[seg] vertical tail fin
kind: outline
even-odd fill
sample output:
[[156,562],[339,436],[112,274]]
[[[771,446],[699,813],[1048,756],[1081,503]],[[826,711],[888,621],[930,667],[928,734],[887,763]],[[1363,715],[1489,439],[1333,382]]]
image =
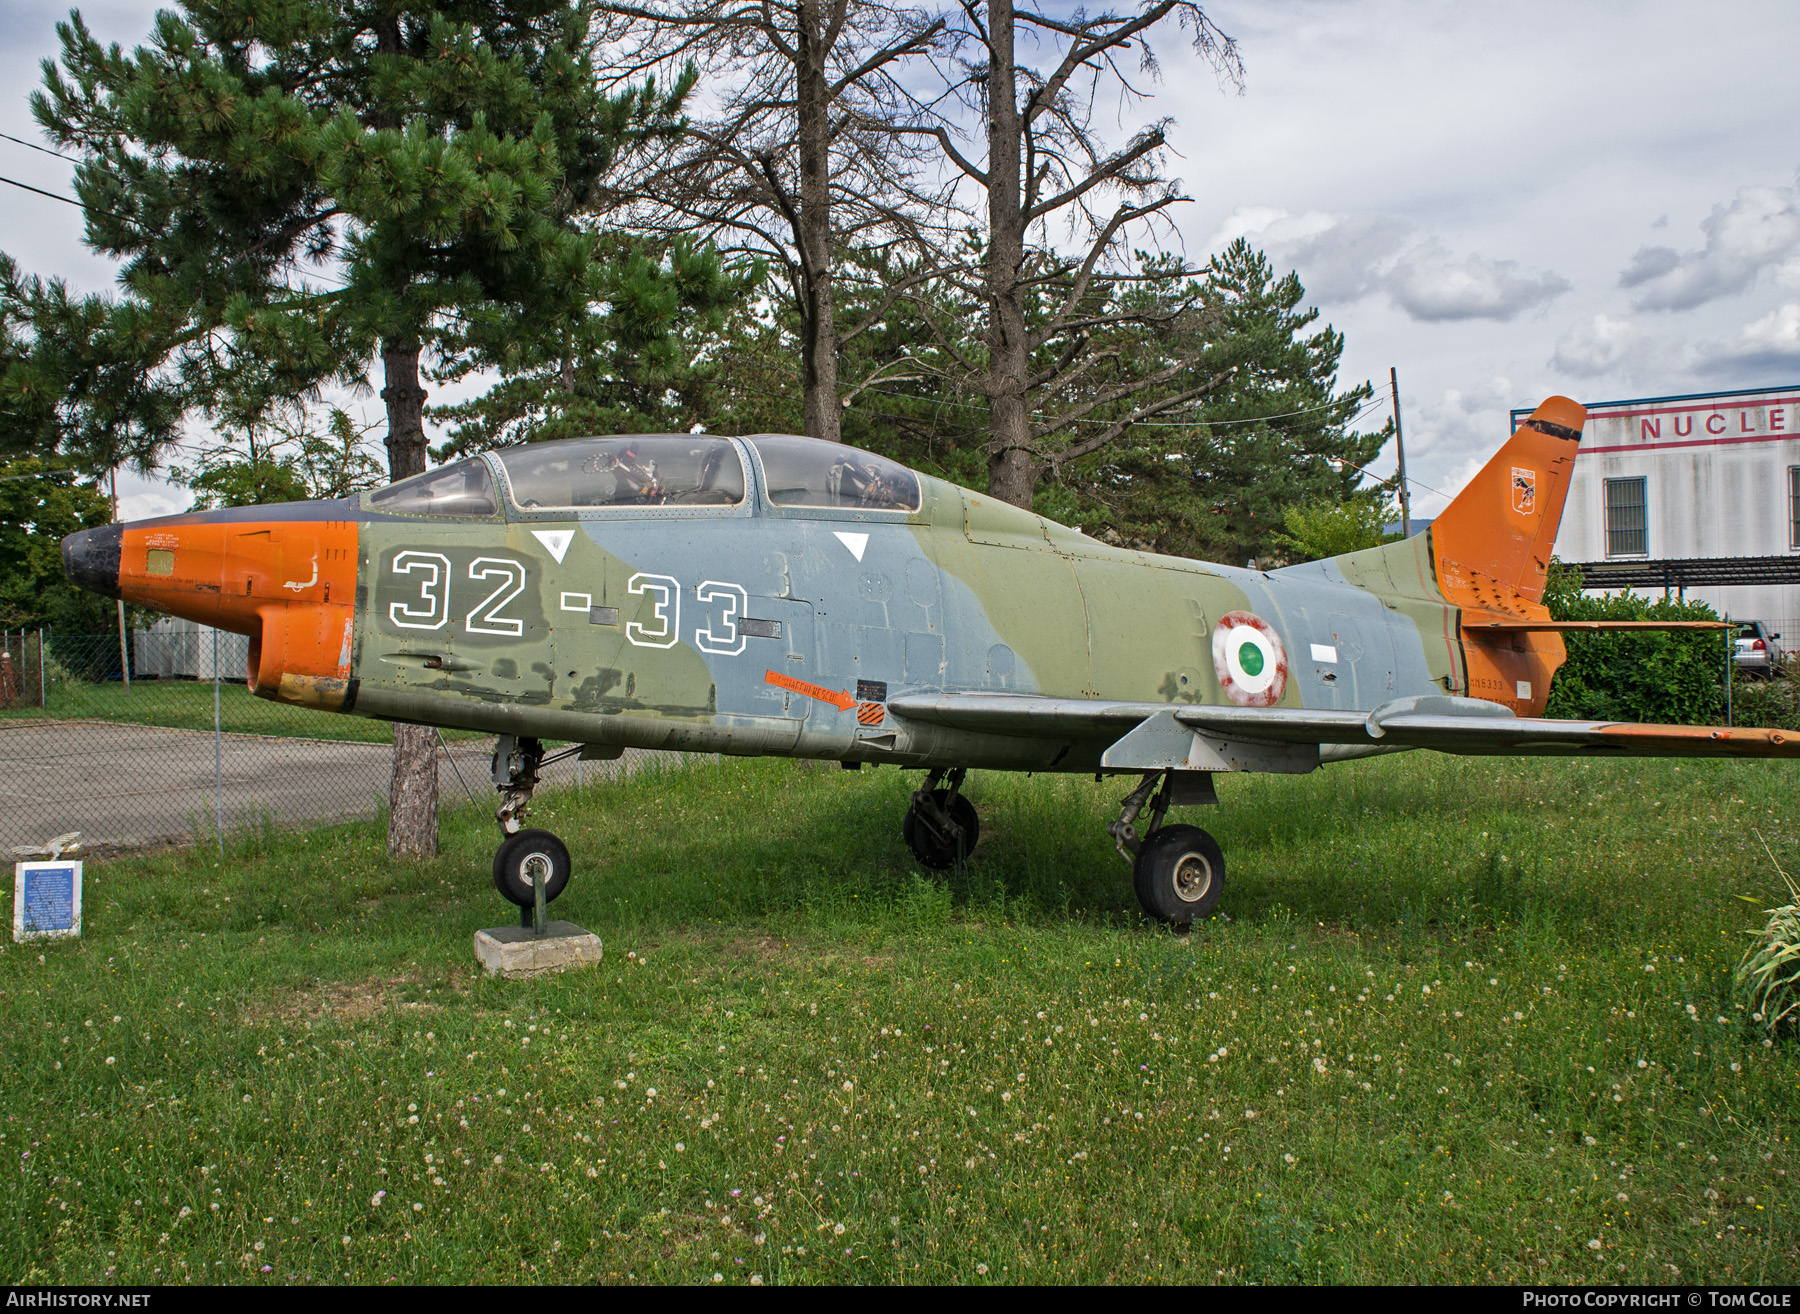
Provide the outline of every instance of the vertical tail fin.
[[1544,401],[1431,525],[1431,542],[1439,586],[1447,603],[1456,608],[1470,695],[1510,707],[1521,716],[1543,715],[1553,676],[1567,655],[1561,634],[1483,631],[1481,623],[1512,618],[1547,619],[1541,597],[1573,470],[1586,409],[1560,395]]
[[1514,612],[1541,604],[1548,566],[1564,506],[1586,411],[1568,398],[1554,396],[1544,401],[1431,525],[1431,536],[1438,576],[1447,601],[1460,607]]
[[1540,405],[1422,536],[1290,569],[1302,571],[1332,568],[1346,581],[1376,594],[1417,626],[1433,680],[1446,692],[1494,701],[1528,717],[1543,714],[1552,677],[1567,655],[1560,633],[1487,628],[1497,622],[1547,620],[1542,600],[1550,559],[1572,474],[1586,409],[1565,397],[1551,397]]

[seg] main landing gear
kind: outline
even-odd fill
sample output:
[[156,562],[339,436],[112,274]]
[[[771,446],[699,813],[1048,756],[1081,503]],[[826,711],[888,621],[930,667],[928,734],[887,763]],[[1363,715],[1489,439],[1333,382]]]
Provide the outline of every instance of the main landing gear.
[[[540,909],[561,894],[567,885],[573,868],[567,847],[549,830],[522,828],[539,772],[547,760],[541,740],[529,737],[499,736],[493,761],[493,780],[503,799],[496,815],[505,837],[493,857],[493,878],[498,893],[521,909],[521,926],[532,927],[541,920]],[[580,750],[578,746],[548,759],[552,761]]]
[[[1147,772],[1136,789],[1123,800],[1121,818],[1107,827],[1121,855],[1133,864],[1135,893],[1147,915],[1182,928],[1210,914],[1222,894],[1225,871],[1221,848],[1209,833],[1191,825],[1163,825],[1163,820],[1169,805],[1212,800],[1210,778],[1200,773]],[[1152,810],[1147,835],[1141,837],[1134,824],[1147,802]]]
[[931,770],[922,788],[914,792],[903,823],[903,837],[922,866],[941,871],[958,866],[973,853],[979,836],[979,818],[974,807],[959,791],[966,774],[966,768],[936,769]]
[[[1121,818],[1106,827],[1121,855],[1133,866],[1135,891],[1145,913],[1182,929],[1211,914],[1223,892],[1225,866],[1221,850],[1212,836],[1196,826],[1163,824],[1169,807],[1217,802],[1209,772],[1161,769],[1145,773],[1137,787],[1122,802]],[[960,792],[967,769],[934,768],[913,796],[903,824],[903,837],[921,865],[939,871],[959,866],[973,853],[979,836],[979,818],[974,808]],[[1135,823],[1148,805],[1149,826],[1141,834]]]

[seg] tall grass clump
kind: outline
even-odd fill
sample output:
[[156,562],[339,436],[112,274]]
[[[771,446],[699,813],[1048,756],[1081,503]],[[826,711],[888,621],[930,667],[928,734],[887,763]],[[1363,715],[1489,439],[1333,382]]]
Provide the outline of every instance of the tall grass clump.
[[1752,1018],[1774,1035],[1784,1028],[1791,1031],[1800,1019],[1800,888],[1777,864],[1776,869],[1789,892],[1789,902],[1766,910],[1769,919],[1761,930],[1749,932],[1756,938],[1735,971],[1735,983],[1740,994],[1749,1006]]

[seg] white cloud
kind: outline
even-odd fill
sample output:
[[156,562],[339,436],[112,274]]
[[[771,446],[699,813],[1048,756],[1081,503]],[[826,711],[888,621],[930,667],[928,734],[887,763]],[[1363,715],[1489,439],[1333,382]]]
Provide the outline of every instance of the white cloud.
[[119,520],[133,521],[181,513],[189,509],[192,499],[187,490],[165,485],[139,492],[121,495],[119,501]]
[[1385,280],[1394,302],[1416,320],[1434,322],[1475,319],[1511,320],[1524,311],[1539,307],[1571,287],[1563,277],[1547,270],[1523,271],[1515,260],[1494,260],[1473,253],[1458,261],[1436,238],[1430,238],[1407,251]]
[[1592,378],[1616,369],[1641,347],[1642,335],[1631,323],[1599,313],[1589,322],[1574,327],[1558,339],[1550,364],[1552,368],[1577,377]]
[[1348,303],[1380,289],[1384,273],[1413,231],[1410,222],[1396,216],[1374,212],[1345,214],[1317,211],[1294,215],[1282,210],[1259,207],[1241,207],[1230,215],[1212,241],[1218,247],[1240,236],[1247,237],[1267,254],[1278,270],[1296,269],[1314,304]]
[[[1503,376],[1469,388],[1444,390],[1431,400],[1416,401],[1408,397],[1405,421],[1408,472],[1412,485],[1413,516],[1418,517],[1436,516],[1506,441],[1508,410],[1520,404],[1518,390]],[[1391,459],[1391,452],[1380,459]]]
[[1800,303],[1787,302],[1724,339],[1703,344],[1696,351],[1697,360],[1703,368],[1753,374],[1763,371],[1791,371],[1800,367]]
[[1430,323],[1472,319],[1510,320],[1568,290],[1569,282],[1551,271],[1523,272],[1516,261],[1497,261],[1474,253],[1458,260],[1436,237],[1413,242],[1414,225],[1402,217],[1380,212],[1337,213],[1314,211],[1298,214],[1267,207],[1239,207],[1212,238],[1215,248],[1242,235],[1264,250],[1278,270],[1297,269],[1313,304],[1339,305],[1384,291],[1413,320]]
[[1800,188],[1786,187],[1741,187],[1730,205],[1716,205],[1700,226],[1706,237],[1704,248],[1680,252],[1668,246],[1641,247],[1618,278],[1621,287],[1638,289],[1634,302],[1640,309],[1682,310],[1749,289],[1765,268],[1777,268],[1777,277],[1790,284],[1800,275],[1792,261],[1800,252]]

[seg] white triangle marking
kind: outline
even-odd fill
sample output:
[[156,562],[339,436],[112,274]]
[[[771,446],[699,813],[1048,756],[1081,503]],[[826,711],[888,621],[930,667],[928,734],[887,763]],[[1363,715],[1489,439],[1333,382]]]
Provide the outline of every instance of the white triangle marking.
[[835,536],[843,543],[859,563],[863,558],[869,536],[867,533],[855,533],[840,531],[833,531]]
[[561,564],[574,536],[574,530],[532,530],[533,535],[540,540],[553,556],[557,563]]

